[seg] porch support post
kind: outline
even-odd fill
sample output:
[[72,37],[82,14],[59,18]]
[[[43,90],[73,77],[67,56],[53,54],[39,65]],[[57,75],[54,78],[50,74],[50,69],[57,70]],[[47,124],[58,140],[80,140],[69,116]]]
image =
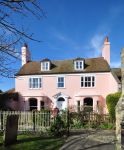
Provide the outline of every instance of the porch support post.
[[37,99],[37,110],[40,111],[40,106],[41,104],[40,101],[41,103],[40,99]]
[[97,97],[92,97],[93,101],[93,111],[95,111],[96,113],[97,101]]
[[57,106],[57,98],[54,98],[54,104],[53,108],[56,108]]
[[81,106],[82,108],[80,109],[84,110],[84,96],[82,100],[81,98]]
[[65,99],[65,107],[66,109],[69,108],[68,97],[63,98]]

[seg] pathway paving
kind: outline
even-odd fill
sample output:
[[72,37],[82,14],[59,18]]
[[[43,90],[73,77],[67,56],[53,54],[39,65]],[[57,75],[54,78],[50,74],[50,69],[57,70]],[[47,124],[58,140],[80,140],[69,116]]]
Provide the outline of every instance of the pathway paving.
[[61,150],[116,150],[115,139],[115,131],[105,130],[86,130],[82,131],[77,131],[71,132],[71,134],[68,138],[66,142],[60,149]]

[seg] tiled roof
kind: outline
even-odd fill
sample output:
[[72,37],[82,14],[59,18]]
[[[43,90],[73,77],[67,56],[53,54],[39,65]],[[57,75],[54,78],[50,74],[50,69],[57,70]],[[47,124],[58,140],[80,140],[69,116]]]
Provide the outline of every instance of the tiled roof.
[[41,75],[46,74],[59,74],[76,73],[86,73],[103,72],[110,72],[110,67],[107,62],[103,57],[98,57],[100,58],[89,58],[85,59],[81,58],[84,60],[84,65],[85,63],[84,69],[79,71],[80,70],[74,70],[74,63],[75,59],[65,60],[54,60],[52,61],[51,59],[51,67],[50,71],[41,71],[41,62],[39,61],[35,61],[29,62],[23,66],[21,68],[17,74],[16,74],[17,76],[22,75],[38,75],[43,74]]
[[119,77],[121,77],[121,68],[112,68],[112,71]]
[[114,71],[114,73],[118,78],[120,82],[121,80],[121,68],[112,68],[113,69],[111,69],[113,73]]

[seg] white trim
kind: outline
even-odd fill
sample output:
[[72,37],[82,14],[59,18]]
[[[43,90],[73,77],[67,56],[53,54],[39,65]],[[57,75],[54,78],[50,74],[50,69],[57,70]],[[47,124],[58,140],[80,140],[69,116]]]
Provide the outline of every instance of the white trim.
[[44,77],[49,76],[53,77],[60,76],[77,76],[90,75],[95,75],[93,74],[97,75],[95,74],[101,75],[108,74],[106,75],[113,74],[111,72],[97,73],[99,72],[95,73],[87,73],[83,72],[81,73],[67,74],[54,74],[42,75],[44,74],[38,75],[28,75],[16,76],[16,78],[20,78],[21,80],[21,77],[25,77],[28,76],[26,77],[30,76],[34,77],[32,76],[42,77],[40,76]]
[[[58,103],[61,103],[57,100],[61,97],[64,98],[65,101],[62,102],[62,108],[63,106],[65,107],[60,110],[64,110],[64,109],[68,108],[68,100],[69,96],[66,95],[60,92],[53,96],[54,98],[54,107],[58,107]],[[59,109],[60,109],[60,108],[59,107]]]
[[52,96],[55,98],[60,97],[69,98],[69,96],[64,94],[65,93],[60,92]]
[[90,95],[75,95],[75,97],[86,97],[93,96],[97,96],[98,97],[103,95],[99,94],[101,95],[96,95],[90,94],[92,95],[88,94]]
[[[80,78],[80,87],[81,89],[84,88],[86,89],[89,88],[87,89],[91,88],[95,88],[96,86],[96,76],[93,74],[87,74],[89,75],[84,74],[86,75],[81,75]],[[85,80],[85,77],[90,77],[94,77],[94,86],[92,86],[92,78],[91,79],[90,84],[91,82],[91,86],[87,87],[85,87],[84,83],[85,85],[85,81],[83,81],[83,86],[81,86],[81,77],[84,77]]]
[[[42,88],[43,86],[43,81],[42,77],[34,76],[33,77],[29,77],[28,80],[28,89],[31,90],[38,90]],[[39,83],[39,79],[41,79],[41,87],[35,88],[31,87],[30,89],[30,79],[32,79],[37,78],[38,80],[38,86],[40,82]]]

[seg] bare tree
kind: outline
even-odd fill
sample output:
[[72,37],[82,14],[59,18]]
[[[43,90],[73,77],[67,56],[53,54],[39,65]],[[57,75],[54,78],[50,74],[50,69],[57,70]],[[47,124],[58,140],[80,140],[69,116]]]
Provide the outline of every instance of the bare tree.
[[23,42],[27,39],[39,42],[40,41],[34,38],[32,33],[27,33],[27,29],[21,25],[22,26],[17,25],[17,24],[16,20],[13,19],[15,15],[18,15],[18,17],[27,17],[30,15],[32,15],[38,19],[40,19],[45,15],[42,9],[40,3],[39,5],[40,0],[0,0],[0,75],[4,76],[5,77],[12,77],[15,72],[15,70],[11,67],[15,62],[16,60],[20,58],[19,53],[19,52],[15,47],[18,43]]

